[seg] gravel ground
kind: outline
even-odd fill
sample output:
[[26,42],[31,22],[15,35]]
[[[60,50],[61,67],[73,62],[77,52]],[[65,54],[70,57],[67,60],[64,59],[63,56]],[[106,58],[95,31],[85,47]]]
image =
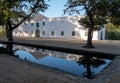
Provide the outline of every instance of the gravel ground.
[[36,65],[37,64],[26,62],[28,61],[23,61],[11,56],[5,55],[0,55],[0,83],[71,83],[69,82],[73,83],[75,82],[71,80],[58,75],[61,72],[56,73],[54,72],[52,73],[53,70],[40,66]]
[[[119,51],[120,47],[120,41],[114,40],[99,40],[93,41],[93,45],[95,46],[95,49],[87,49],[82,47],[85,46],[86,42],[85,40],[75,39],[64,39],[60,38],[62,39],[52,38],[29,38],[23,37],[25,38],[21,37],[15,37],[14,40],[14,42],[21,43],[31,44],[34,45],[32,44],[36,45],[40,45],[49,46],[58,47],[70,49],[75,49],[79,51],[83,50],[84,51],[93,52],[97,52],[104,53],[113,54],[117,56],[120,56],[120,49]],[[0,38],[0,42],[3,41],[7,41],[7,39],[5,38]]]

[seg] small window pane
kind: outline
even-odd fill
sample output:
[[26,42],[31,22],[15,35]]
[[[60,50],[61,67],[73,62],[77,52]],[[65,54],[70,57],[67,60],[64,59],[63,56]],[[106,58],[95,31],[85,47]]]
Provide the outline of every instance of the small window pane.
[[64,35],[64,31],[61,31],[61,35],[63,36]]
[[43,31],[43,35],[45,35],[45,31]]
[[45,22],[42,22],[43,25],[45,25]]
[[36,25],[37,29],[39,26],[39,22],[37,22]]
[[31,23],[31,26],[33,26],[33,23]]
[[27,31],[24,32],[27,34]]
[[72,31],[72,36],[75,36],[75,31]]
[[31,34],[33,34],[33,31],[31,31]]
[[54,31],[53,32],[52,30],[51,35],[54,35]]

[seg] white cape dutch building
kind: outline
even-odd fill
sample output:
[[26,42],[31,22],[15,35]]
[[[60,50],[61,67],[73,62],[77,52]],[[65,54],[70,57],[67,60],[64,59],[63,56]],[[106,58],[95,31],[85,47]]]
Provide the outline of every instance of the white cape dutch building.
[[[13,35],[15,36],[24,37],[31,37],[46,38],[75,38],[85,40],[87,40],[87,36],[88,32],[86,28],[85,30],[84,27],[77,21],[82,17],[84,16],[68,16],[64,17],[48,18],[44,17],[46,16],[41,15],[37,15],[29,22],[27,22],[22,24],[17,28],[13,31]],[[93,40],[101,40],[105,39],[105,27],[101,27],[101,29],[97,31],[94,31],[93,34]]]

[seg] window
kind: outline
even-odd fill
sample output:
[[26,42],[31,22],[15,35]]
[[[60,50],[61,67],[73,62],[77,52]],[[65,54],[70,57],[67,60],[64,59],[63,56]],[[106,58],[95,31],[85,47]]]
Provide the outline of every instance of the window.
[[33,26],[33,23],[31,23],[31,26]]
[[39,48],[36,48],[37,51],[39,51]]
[[54,31],[53,32],[52,30],[51,35],[54,35]]
[[72,36],[75,36],[75,31],[72,31]]
[[36,37],[40,37],[40,30],[38,29],[37,28],[35,34],[36,32],[35,36],[36,34]]
[[19,33],[22,33],[22,31],[19,31]]
[[33,34],[33,31],[31,31],[31,34]]
[[43,52],[46,52],[44,51],[46,50],[42,49]]
[[61,35],[63,36],[64,35],[64,31],[61,31]]
[[42,24],[45,25],[45,22],[43,20]]
[[24,32],[27,34],[27,31]]
[[39,22],[37,22],[36,25],[37,29],[39,26]]
[[43,35],[45,35],[45,31],[43,31]]
[[25,26],[26,25],[28,24],[24,22]]

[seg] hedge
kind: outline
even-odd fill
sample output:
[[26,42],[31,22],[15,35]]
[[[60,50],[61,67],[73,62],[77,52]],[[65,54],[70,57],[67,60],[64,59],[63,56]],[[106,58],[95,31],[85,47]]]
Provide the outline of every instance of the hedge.
[[112,40],[120,40],[120,29],[115,29],[117,30],[111,30],[107,32],[107,37],[105,38]]

